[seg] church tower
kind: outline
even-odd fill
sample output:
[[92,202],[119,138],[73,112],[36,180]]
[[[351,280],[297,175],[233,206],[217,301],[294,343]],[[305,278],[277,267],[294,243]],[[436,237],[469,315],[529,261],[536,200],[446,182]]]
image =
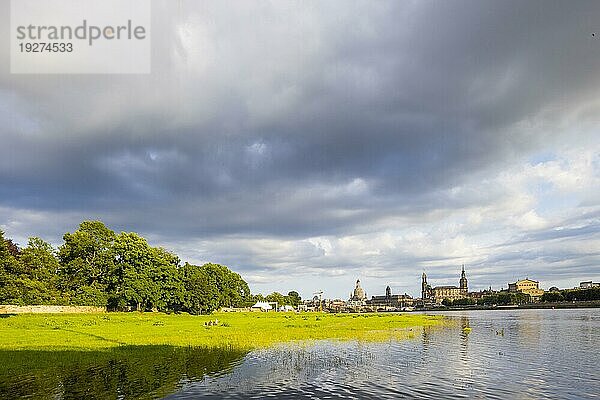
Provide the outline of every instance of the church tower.
[[462,293],[466,295],[468,292],[468,283],[465,272],[464,268],[464,264],[463,263],[462,268],[461,277],[459,282],[459,286]]
[[427,282],[427,277],[425,273],[426,272],[423,272],[422,277],[422,293],[421,291],[422,299],[424,300],[428,299],[430,294],[429,291],[429,286]]

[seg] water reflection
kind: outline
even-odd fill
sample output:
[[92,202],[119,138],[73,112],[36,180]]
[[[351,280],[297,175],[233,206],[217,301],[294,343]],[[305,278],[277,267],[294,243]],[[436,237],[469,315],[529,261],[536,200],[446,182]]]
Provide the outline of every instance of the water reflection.
[[600,346],[600,309],[582,310],[525,310],[452,312],[447,314],[455,323],[439,328],[423,328],[415,340],[391,341],[383,343],[337,342],[323,341],[304,346],[286,345],[250,353],[241,364],[224,376],[210,377],[184,386],[181,391],[172,395],[172,399],[219,398],[381,398],[422,398],[429,399],[452,398],[530,399],[551,398],[597,398],[600,391],[600,375],[597,371],[597,350]]
[[392,399],[401,398],[448,399],[457,398],[524,399],[565,398],[570,399],[597,398],[600,391],[600,375],[597,367],[600,344],[600,309],[582,310],[523,310],[454,312],[447,314],[453,322],[443,326],[422,328],[412,340],[389,340],[383,343],[324,341],[301,344],[287,344],[247,353],[233,351],[163,347],[126,347],[104,352],[68,352],[0,351],[0,398],[115,399],[159,398],[165,396],[172,399],[223,398],[365,398]]
[[145,346],[141,347],[121,347],[108,351],[89,351],[85,352],[71,351],[48,352],[42,351],[0,351],[0,399],[22,398],[45,399],[117,399],[161,398],[176,391],[184,384],[200,379],[207,374],[227,373],[246,356],[241,351],[194,348],[176,348],[168,346]]

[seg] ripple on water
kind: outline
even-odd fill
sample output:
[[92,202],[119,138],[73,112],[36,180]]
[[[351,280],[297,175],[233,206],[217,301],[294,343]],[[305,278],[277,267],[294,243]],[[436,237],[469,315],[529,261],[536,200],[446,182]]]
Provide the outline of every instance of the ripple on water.
[[[305,345],[283,345],[268,349],[251,352],[235,368],[225,375],[208,377],[199,382],[186,383],[180,392],[173,395],[172,399],[203,398],[278,398],[282,399],[315,398],[321,399],[372,398],[385,399],[408,398],[436,399],[485,398],[494,399],[597,398],[600,391],[597,350],[600,346],[600,324],[599,309],[582,310],[531,310],[477,311],[447,314],[455,323],[447,327],[425,328],[412,340],[375,343],[321,341]],[[467,326],[472,328],[469,333],[462,329]]]

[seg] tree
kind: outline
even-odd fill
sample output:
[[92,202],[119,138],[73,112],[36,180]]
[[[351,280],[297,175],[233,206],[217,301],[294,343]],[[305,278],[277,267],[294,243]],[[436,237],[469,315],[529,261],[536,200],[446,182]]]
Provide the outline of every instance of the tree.
[[500,305],[508,305],[512,303],[512,298],[510,293],[506,292],[499,292],[497,296],[497,304]]
[[238,274],[231,271],[225,266],[217,264],[208,263],[201,266],[186,264],[183,268],[183,280],[185,288],[185,294],[184,307],[190,312],[195,314],[204,313],[209,313],[221,307],[238,307],[246,305],[249,301],[250,297],[250,292],[247,284]]
[[301,298],[297,291],[289,291],[287,295],[285,301],[286,299],[286,304],[296,307],[301,303]]
[[256,294],[251,296],[251,301],[249,302],[253,303],[250,305],[252,305],[258,302],[265,302],[266,300],[264,296],[260,293]]
[[511,293],[511,304],[521,304],[530,303],[531,301],[531,297],[529,294],[523,293],[517,292],[519,293]]
[[566,301],[583,301],[600,300],[600,287],[592,287],[594,288],[582,289],[574,289],[560,291]]
[[20,262],[11,253],[8,243],[4,237],[4,232],[0,230],[0,303],[16,303],[22,292],[16,283],[23,271]]
[[193,314],[202,314],[211,312],[219,307],[219,294],[216,286],[212,281],[207,272],[207,268],[186,263],[182,270],[183,280],[185,289],[184,300],[184,309]]
[[115,265],[109,287],[110,296],[109,307],[117,309],[122,309],[126,307],[132,307],[137,310],[164,310],[176,308],[180,305],[183,299],[183,288],[179,269],[179,258],[163,249],[150,247],[145,239],[134,233],[122,233],[117,236],[114,243]]
[[475,305],[476,303],[477,302],[473,299],[466,297],[467,298],[455,299],[452,303],[452,305],[457,306],[471,305]]
[[151,271],[151,276],[154,282],[158,283],[160,289],[158,298],[155,305],[159,310],[180,310],[183,304],[185,287],[183,285],[182,275],[180,269],[180,259],[174,254],[162,248],[151,248],[151,255],[154,262],[154,267]]
[[10,243],[13,243],[11,239],[6,240],[4,237],[4,232],[0,229],[0,269],[5,271],[10,274],[18,274],[22,272],[22,269],[18,262],[17,258],[13,254],[11,250]]
[[20,297],[23,304],[62,304],[66,302],[58,289],[60,265],[54,253],[53,247],[48,243],[37,237],[31,237],[28,242],[28,246],[21,251],[20,256],[23,272],[17,283],[22,286],[24,295]]
[[541,297],[541,301],[546,302],[555,302],[564,301],[564,298],[561,292],[545,292]]
[[60,264],[55,256],[53,247],[48,243],[37,237],[31,237],[28,242],[28,246],[22,250],[20,258],[23,265],[24,272],[33,279],[47,282],[53,280],[60,271]]
[[16,243],[14,243],[12,239],[5,239],[5,242],[9,252],[13,257],[17,258],[21,255],[20,254],[21,251],[19,247]]
[[268,302],[276,302],[278,306],[278,307],[283,305],[286,304],[285,298],[282,294],[277,292],[274,292],[265,297]]
[[[248,286],[241,276],[222,265],[209,263],[199,266],[188,264],[180,268],[180,258],[164,249],[150,246],[144,238],[135,233],[124,233],[116,234],[99,221],[83,221],[75,232],[63,235],[64,241],[56,253],[51,245],[37,237],[30,238],[27,247],[20,251],[0,230],[0,302],[16,304],[62,304],[103,306],[113,310],[148,310],[173,311],[186,310],[193,313],[208,313],[221,307],[236,307],[247,306],[253,300]],[[277,302],[284,305],[283,296],[277,293]],[[293,301],[300,298],[295,292],[291,292]]]
[[[113,251],[116,234],[99,221],[84,221],[79,226],[78,230],[72,233],[66,233],[63,238],[65,243],[59,248],[58,254],[61,266],[60,288],[69,295],[74,304],[92,303],[88,305],[99,305],[106,301],[107,296],[99,294],[106,292],[114,267],[114,255]],[[98,294],[98,297],[94,299],[94,294]]]

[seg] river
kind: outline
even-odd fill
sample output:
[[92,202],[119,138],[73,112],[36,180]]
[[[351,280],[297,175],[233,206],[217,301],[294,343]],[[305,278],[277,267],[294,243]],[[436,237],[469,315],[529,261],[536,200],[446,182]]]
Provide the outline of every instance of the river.
[[443,313],[457,322],[448,327],[421,329],[413,340],[366,344],[357,342],[322,342],[305,346],[285,345],[248,354],[242,363],[227,374],[184,385],[181,391],[169,399],[263,397],[298,399],[302,398],[421,398],[425,399],[474,398],[505,399],[567,399],[600,398],[600,309],[552,310],[513,310],[451,312]]
[[263,398],[302,399],[366,398],[381,399],[412,398],[435,399],[467,398],[512,399],[600,399],[600,309],[548,310],[512,310],[447,312],[448,325],[432,328],[414,328],[412,339],[379,343],[318,341],[312,343],[284,344],[268,349],[248,352],[172,348],[165,346],[119,348],[108,352],[62,352],[0,351],[0,398],[51,398],[62,399],[91,398],[126,399],[150,398],[186,399],[209,398]]

